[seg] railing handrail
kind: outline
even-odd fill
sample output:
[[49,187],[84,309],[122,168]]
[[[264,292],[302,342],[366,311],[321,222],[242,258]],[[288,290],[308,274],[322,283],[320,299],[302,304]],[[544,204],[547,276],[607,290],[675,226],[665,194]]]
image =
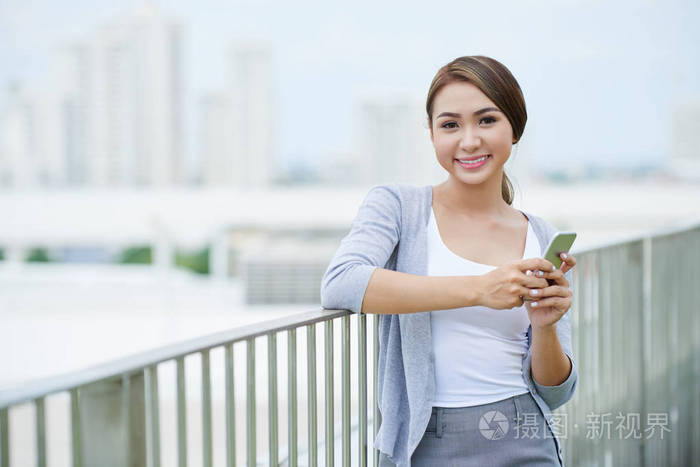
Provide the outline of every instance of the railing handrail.
[[658,238],[666,236],[689,231],[700,228],[700,220],[694,218],[694,220],[676,224],[641,233],[635,233],[621,236],[611,241],[604,241],[591,243],[584,248],[577,249],[574,245],[572,249],[572,254],[581,254],[588,253],[593,251],[630,243],[641,241],[650,238]]
[[344,316],[353,313],[347,310],[328,310],[322,309],[318,311],[310,311],[238,327],[220,332],[198,337],[157,348],[151,349],[84,369],[21,383],[0,390],[0,409],[96,382],[140,372],[146,367],[213,348],[231,344],[275,332],[279,332]]

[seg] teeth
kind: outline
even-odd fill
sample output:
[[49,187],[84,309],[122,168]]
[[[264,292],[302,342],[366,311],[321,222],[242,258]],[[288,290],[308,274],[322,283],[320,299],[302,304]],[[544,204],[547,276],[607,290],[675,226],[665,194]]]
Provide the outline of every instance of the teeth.
[[475,160],[469,161],[463,160],[459,160],[459,162],[467,164],[475,164],[480,162],[484,160],[489,156],[487,155]]

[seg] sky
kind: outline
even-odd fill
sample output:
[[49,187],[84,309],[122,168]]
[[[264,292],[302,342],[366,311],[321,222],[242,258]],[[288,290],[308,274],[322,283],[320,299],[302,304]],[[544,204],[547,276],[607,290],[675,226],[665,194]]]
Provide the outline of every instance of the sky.
[[[440,66],[461,55],[488,55],[504,63],[515,76],[524,92],[529,118],[521,144],[529,148],[539,169],[564,168],[580,163],[615,168],[658,164],[672,152],[672,113],[676,102],[700,98],[700,27],[700,2],[682,1],[603,2],[575,0],[429,3],[356,1],[342,6],[324,2],[176,0],[154,2],[165,14],[179,21],[183,26],[186,148],[189,160],[197,160],[197,104],[202,95],[223,90],[231,76],[228,57],[234,41],[262,41],[273,47],[275,159],[282,167],[318,165],[338,153],[358,150],[357,101],[367,93],[401,95],[424,101],[431,79]],[[60,44],[88,38],[108,19],[135,9],[143,1],[127,0],[120,2],[88,1],[0,0],[0,112],[6,87],[13,79],[39,90],[50,85],[52,51]]]

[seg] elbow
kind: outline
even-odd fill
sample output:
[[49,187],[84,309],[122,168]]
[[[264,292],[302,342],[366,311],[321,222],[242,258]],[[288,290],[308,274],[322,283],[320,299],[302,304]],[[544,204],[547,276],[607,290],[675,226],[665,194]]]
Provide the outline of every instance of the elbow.
[[577,386],[578,376],[577,369],[573,359],[570,355],[567,354],[572,364],[570,373],[566,380],[560,384],[555,386],[544,386],[539,384],[533,378],[533,382],[538,393],[547,404],[552,411],[568,402],[572,398]]
[[321,306],[325,309],[342,310],[348,310],[357,313],[361,313],[362,301],[370,278],[373,272],[376,267],[364,264],[346,264],[338,267],[329,267],[322,279],[320,291]]
[[329,277],[327,272],[322,279],[320,291],[320,299],[322,308],[327,309],[340,309],[339,307],[341,300],[341,295],[338,290],[339,282],[336,277]]

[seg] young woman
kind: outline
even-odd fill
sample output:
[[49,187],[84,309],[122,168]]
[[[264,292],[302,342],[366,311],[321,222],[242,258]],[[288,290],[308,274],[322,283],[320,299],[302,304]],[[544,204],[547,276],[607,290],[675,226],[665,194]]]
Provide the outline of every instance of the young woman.
[[322,307],[380,314],[378,386],[381,426],[374,445],[380,452],[380,466],[482,466],[563,465],[562,451],[551,411],[571,399],[578,379],[570,339],[571,272],[576,263],[575,257],[563,254],[560,269],[541,257],[556,229],[540,217],[512,208],[513,188],[503,169],[513,146],[522,136],[527,117],[522,91],[509,70],[496,60],[482,56],[466,56],[453,60],[438,71],[431,84],[426,105],[430,135],[439,164],[448,172],[447,180],[437,186],[377,185],[368,192],[347,235],[342,241],[323,278],[321,289]]

